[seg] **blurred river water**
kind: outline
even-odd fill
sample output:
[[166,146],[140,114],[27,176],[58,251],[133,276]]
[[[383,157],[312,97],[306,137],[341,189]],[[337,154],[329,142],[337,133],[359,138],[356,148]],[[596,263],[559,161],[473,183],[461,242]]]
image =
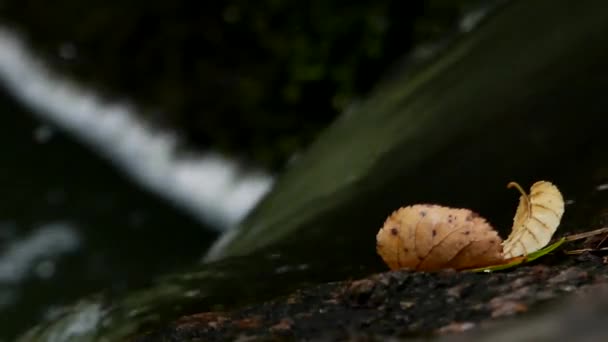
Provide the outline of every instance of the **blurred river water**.
[[15,334],[45,317],[52,317],[61,306],[89,293],[103,290],[118,293],[144,285],[152,277],[199,261],[218,233],[236,223],[266,191],[273,180],[261,172],[246,173],[230,160],[211,153],[203,155],[180,153],[171,134],[151,130],[139,121],[128,106],[102,102],[91,93],[55,76],[34,57],[16,35],[0,27],[0,153],[3,161],[0,168],[0,187],[2,194],[0,205],[0,317],[0,340],[10,340]]

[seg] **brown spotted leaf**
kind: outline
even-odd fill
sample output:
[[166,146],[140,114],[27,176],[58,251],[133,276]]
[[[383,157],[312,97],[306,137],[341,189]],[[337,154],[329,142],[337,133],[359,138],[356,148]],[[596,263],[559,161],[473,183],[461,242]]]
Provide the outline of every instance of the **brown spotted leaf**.
[[434,205],[419,204],[398,209],[387,218],[377,235],[377,252],[391,269],[407,268],[412,270],[431,271],[444,268],[463,269],[493,265],[503,261],[501,239],[493,228],[481,217],[467,209],[458,209]]
[[515,187],[521,192],[520,201],[514,219],[512,231],[509,237],[503,243],[503,251],[505,259],[527,255],[541,249],[548,244],[560,223],[564,210],[564,201],[560,192],[556,186],[549,182],[545,181],[538,181],[532,185],[529,196],[517,183],[511,182],[507,187]]

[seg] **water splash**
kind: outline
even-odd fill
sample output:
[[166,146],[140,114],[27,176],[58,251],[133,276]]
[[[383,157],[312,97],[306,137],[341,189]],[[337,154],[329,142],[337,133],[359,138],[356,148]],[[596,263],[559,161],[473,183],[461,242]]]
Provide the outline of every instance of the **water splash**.
[[[0,284],[17,284],[24,280],[32,272],[39,272],[41,266],[43,273],[48,274],[49,263],[54,263],[54,261],[59,255],[75,251],[80,245],[80,240],[75,228],[68,224],[64,223],[50,223],[42,226],[23,238],[15,240],[3,248],[3,253],[0,254]],[[44,273],[45,266],[47,268],[46,273]]]
[[101,304],[83,301],[74,306],[73,311],[64,312],[59,314],[57,321],[60,327],[51,331],[43,337],[37,337],[38,329],[41,327],[36,327],[17,340],[21,341],[36,341],[57,342],[80,341],[78,342],[106,341],[110,340],[103,338],[97,338],[95,332],[103,323],[104,316],[107,314]]
[[178,140],[172,132],[156,130],[142,120],[133,106],[127,103],[112,103],[103,101],[92,91],[87,90],[54,73],[30,51],[18,35],[6,28],[0,27],[0,80],[9,92],[37,115],[75,136],[120,168],[139,184],[182,207],[203,222],[219,230],[224,230],[238,223],[271,187],[273,183],[273,177],[262,171],[244,171],[240,164],[216,153],[178,155]]

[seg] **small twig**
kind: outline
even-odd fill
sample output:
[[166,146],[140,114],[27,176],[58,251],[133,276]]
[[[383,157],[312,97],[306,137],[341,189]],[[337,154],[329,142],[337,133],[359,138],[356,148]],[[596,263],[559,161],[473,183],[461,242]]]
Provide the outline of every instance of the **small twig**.
[[596,246],[596,248],[600,248],[604,243],[608,237],[608,234],[606,234],[603,238]]
[[608,227],[603,227],[605,228],[602,228],[590,231],[577,234],[570,235],[565,237],[566,241],[573,241],[582,239],[587,238],[593,236],[599,235],[604,233],[608,234]]
[[586,248],[575,250],[564,251],[564,253],[571,255],[575,255],[582,254],[586,252],[587,252],[608,251],[608,247],[605,247],[601,248]]

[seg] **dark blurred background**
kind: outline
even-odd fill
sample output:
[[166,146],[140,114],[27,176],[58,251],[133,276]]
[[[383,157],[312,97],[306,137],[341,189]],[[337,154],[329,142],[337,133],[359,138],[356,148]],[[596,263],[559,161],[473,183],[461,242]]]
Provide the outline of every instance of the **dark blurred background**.
[[403,58],[416,44],[433,42],[454,30],[465,12],[488,1],[417,0],[413,1],[308,1],[304,2],[270,1],[253,3],[246,1],[203,2],[187,1],[159,1],[147,2],[93,1],[83,2],[60,0],[51,5],[42,1],[9,1],[0,4],[0,16],[5,23],[25,34],[26,41],[54,67],[108,96],[134,98],[151,120],[180,130],[188,142],[205,148],[212,147],[273,169],[280,169],[293,153],[305,146],[352,101],[368,92],[388,68]]

